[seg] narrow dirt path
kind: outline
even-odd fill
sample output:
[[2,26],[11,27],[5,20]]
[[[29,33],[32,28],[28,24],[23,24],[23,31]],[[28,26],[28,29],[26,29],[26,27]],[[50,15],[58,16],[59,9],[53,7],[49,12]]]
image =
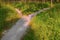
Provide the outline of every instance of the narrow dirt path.
[[51,9],[49,8],[45,8],[43,9],[38,11],[34,13],[27,16],[23,16],[19,10],[17,8],[16,11],[20,14],[21,18],[21,19],[18,20],[15,25],[13,25],[11,29],[7,30],[9,31],[5,33],[1,40],[19,40],[23,37],[21,36],[25,36],[23,35],[25,34],[27,29],[29,26],[29,24],[32,18],[41,12],[45,11],[46,10]]

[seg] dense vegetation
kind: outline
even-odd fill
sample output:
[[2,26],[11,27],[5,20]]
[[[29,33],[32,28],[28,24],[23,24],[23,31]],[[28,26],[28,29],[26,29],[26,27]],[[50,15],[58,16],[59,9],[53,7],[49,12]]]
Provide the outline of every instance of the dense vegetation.
[[47,11],[43,12],[42,13],[37,15],[37,16],[32,19],[30,30],[28,30],[26,35],[24,36],[24,40],[60,40],[60,6],[59,8],[60,5],[56,5],[55,7]]
[[45,3],[33,2],[26,2],[28,3],[20,2],[16,2],[14,3],[13,1],[12,5],[16,8],[20,8],[18,9],[23,10],[21,11],[25,14],[29,14],[37,11],[41,9],[49,7],[50,3],[47,2]]
[[15,9],[11,7],[11,6],[3,4],[3,6],[0,2],[0,38],[2,36],[1,33],[1,32],[10,28],[15,22],[18,18],[19,18],[17,13],[12,9]]
[[[33,18],[30,24],[31,27],[28,29],[27,34],[21,39],[26,40],[60,40],[60,4],[56,4],[56,6],[55,6],[49,10],[45,11],[40,14],[39,14]],[[31,2],[30,3],[26,2],[28,3],[16,2],[12,2],[14,3],[6,4],[2,5],[2,3],[0,3],[0,35],[1,37],[1,32],[3,32],[5,30],[9,29],[19,18],[19,17],[15,10],[14,9],[14,8],[18,8],[23,11],[21,12],[24,14],[30,14],[44,8],[46,8],[50,6],[50,3],[47,2],[45,3]]]

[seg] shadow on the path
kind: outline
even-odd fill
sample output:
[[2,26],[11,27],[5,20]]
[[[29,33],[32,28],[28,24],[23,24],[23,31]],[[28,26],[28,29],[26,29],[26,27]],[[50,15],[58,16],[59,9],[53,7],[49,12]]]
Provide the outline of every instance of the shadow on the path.
[[32,30],[30,26],[27,30],[27,32],[21,40],[37,40],[35,36],[33,28]]

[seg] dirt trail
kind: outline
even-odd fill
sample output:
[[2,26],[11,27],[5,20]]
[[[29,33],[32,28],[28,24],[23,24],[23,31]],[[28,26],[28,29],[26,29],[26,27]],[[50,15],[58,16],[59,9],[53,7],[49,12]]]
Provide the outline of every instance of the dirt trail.
[[31,22],[32,17],[33,17],[40,13],[41,12],[45,11],[46,10],[51,9],[49,8],[45,8],[43,9],[38,11],[34,13],[27,16],[22,16],[21,12],[17,9],[16,10],[20,15],[21,13],[22,18],[21,16],[21,19],[18,20],[15,25],[13,25],[11,29],[7,30],[9,31],[5,33],[1,40],[19,40],[23,37],[21,36],[25,36],[23,35],[25,34],[27,29],[29,25],[30,20]]

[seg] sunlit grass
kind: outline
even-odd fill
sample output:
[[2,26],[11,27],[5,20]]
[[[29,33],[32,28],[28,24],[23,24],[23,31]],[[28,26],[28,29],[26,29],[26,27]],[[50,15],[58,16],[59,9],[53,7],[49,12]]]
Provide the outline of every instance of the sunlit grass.
[[[29,31],[27,31],[27,34],[24,36],[24,40],[60,40],[60,9],[59,9],[60,8],[59,6],[60,6],[60,5],[57,5],[57,6],[49,10],[41,13],[41,14],[39,14],[37,16],[32,19],[31,26]],[[33,30],[31,31],[31,30]],[[32,32],[33,31],[33,32]],[[33,33],[33,34],[32,34]]]

